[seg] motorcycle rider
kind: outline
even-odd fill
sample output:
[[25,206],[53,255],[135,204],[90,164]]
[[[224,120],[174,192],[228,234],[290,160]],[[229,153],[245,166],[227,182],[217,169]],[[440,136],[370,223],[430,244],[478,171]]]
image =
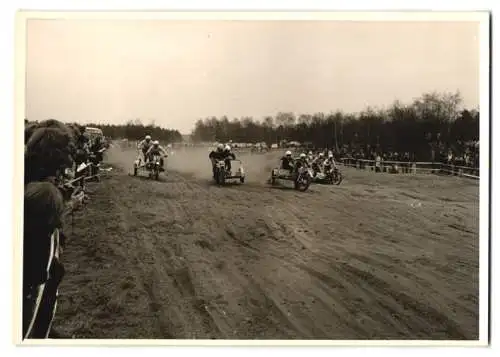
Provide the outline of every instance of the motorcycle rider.
[[149,162],[153,155],[159,155],[163,154],[163,155],[160,159],[160,165],[163,170],[164,164],[163,158],[168,156],[168,155],[165,149],[160,145],[159,146],[159,141],[156,140],[152,142],[152,144],[147,151],[145,155],[147,159],[147,162]]
[[321,166],[323,165],[324,157],[324,153],[322,152],[320,152],[317,157],[312,160],[311,165],[315,175],[319,172],[321,171]]
[[231,151],[231,147],[228,145],[226,145],[223,151],[223,156],[227,172],[231,172],[231,160],[236,160],[236,157],[234,153],[232,152]]
[[146,135],[144,140],[140,141],[137,148],[141,150],[143,155],[144,163],[147,163],[147,153],[153,143],[150,135]]
[[323,162],[324,167],[328,169],[331,168],[334,175],[336,175],[338,171],[338,168],[334,159],[334,156],[332,152],[329,152],[328,154],[328,158]]
[[285,155],[280,159],[281,164],[280,167],[280,168],[284,170],[288,170],[290,174],[293,174],[294,166],[294,158],[293,160],[291,151],[286,151]]
[[314,155],[312,151],[309,151],[308,156],[308,158],[307,156],[309,162],[313,162],[314,160]]
[[209,155],[209,158],[212,159],[223,159],[224,149],[224,145],[222,144],[218,144],[216,150],[212,150]]
[[217,146],[216,150],[212,150],[209,154],[209,159],[210,159],[212,163],[213,175],[215,178],[215,167],[216,161],[225,159],[224,158],[224,145],[220,143]]
[[298,160],[297,159],[294,166],[295,172],[296,173],[302,167],[308,168],[309,167],[309,163],[307,159],[307,155],[305,153],[301,153]]
[[335,169],[337,169],[337,167],[336,163],[334,159],[334,156],[332,152],[329,152],[328,155],[327,159],[324,161],[324,165],[326,166],[330,166]]

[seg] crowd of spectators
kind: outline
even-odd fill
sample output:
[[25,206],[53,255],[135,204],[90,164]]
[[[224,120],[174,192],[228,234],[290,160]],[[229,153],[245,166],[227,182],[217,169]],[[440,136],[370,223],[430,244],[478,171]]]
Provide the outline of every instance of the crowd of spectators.
[[331,148],[312,150],[314,152],[326,151],[331,150],[334,154],[336,161],[341,162],[346,165],[360,169],[365,169],[369,168],[378,171],[383,171],[409,173],[414,166],[426,167],[430,170],[434,167],[442,167],[444,171],[455,171],[462,168],[470,172],[479,173],[479,141],[472,141],[466,142],[458,141],[450,145],[439,142],[434,142],[429,144],[426,150],[422,150],[418,153],[406,151],[386,150],[377,147],[363,146],[359,145],[355,146],[345,145],[339,148]]
[[428,153],[418,154],[407,151],[401,151],[385,150],[374,148],[367,146],[354,148],[346,145],[338,150],[333,149],[336,156],[337,160],[346,159],[357,162],[361,168],[368,161],[398,162],[402,164],[410,164],[418,162],[424,162],[437,163],[474,168],[479,168],[479,141],[463,142],[460,141],[452,145],[447,145],[440,143],[429,145]]
[[23,303],[22,330],[23,338],[37,338],[58,337],[51,329],[51,323],[55,313],[58,287],[64,275],[64,267],[59,259],[65,244],[64,226],[65,218],[74,187],[67,176],[75,172],[76,163],[86,161],[90,153],[97,148],[96,141],[88,140],[85,134],[85,128],[77,124],[71,125],[64,124],[56,120],[48,120],[41,122],[30,122],[25,120],[25,146],[24,161],[25,167],[24,188],[23,273]]

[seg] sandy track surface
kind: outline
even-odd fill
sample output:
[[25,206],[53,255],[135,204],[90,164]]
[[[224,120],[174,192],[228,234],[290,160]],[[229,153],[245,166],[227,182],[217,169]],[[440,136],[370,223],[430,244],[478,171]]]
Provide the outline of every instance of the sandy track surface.
[[461,178],[380,174],[344,169],[345,181],[339,186],[313,185],[305,194],[284,188],[272,188],[265,184],[270,169],[276,162],[276,155],[243,155],[249,179],[245,184],[216,187],[209,178],[211,173],[206,151],[178,151],[168,159],[168,173],[157,182],[141,177],[128,176],[135,153],[112,149],[106,159],[116,168],[92,189],[91,201],[84,211],[75,214],[73,231],[64,256],[67,274],[61,288],[61,300],[55,326],[63,333],[77,338],[282,339],[478,339],[479,185]]

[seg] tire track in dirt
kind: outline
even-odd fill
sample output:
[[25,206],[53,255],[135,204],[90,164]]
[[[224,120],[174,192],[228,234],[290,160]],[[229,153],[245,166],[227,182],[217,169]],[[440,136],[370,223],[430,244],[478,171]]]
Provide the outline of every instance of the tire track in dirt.
[[[117,170],[96,189],[95,206],[85,219],[96,223],[79,232],[78,249],[68,248],[68,260],[82,260],[77,254],[95,244],[108,254],[95,256],[111,266],[107,270],[92,262],[88,268],[69,272],[70,278],[65,282],[68,294],[80,294],[79,299],[97,311],[99,306],[88,291],[78,286],[83,276],[105,276],[103,285],[97,280],[92,292],[99,290],[103,298],[124,280],[131,284],[119,310],[104,324],[97,313],[90,318],[86,329],[79,329],[77,334],[87,337],[209,338],[274,339],[301,338],[306,339],[413,338],[436,339],[457,338],[475,339],[478,334],[477,280],[478,276],[478,220],[470,217],[478,189],[466,184],[461,187],[460,205],[446,216],[453,191],[442,189],[447,185],[418,177],[427,188],[422,190],[393,176],[378,176],[371,182],[368,175],[353,171],[347,172],[345,183],[338,187],[314,185],[308,192],[268,188],[260,178],[241,185],[218,187],[199,175],[169,171],[161,182],[127,176],[126,171]],[[81,311],[73,311],[67,300],[59,313],[70,322],[60,324],[71,334],[75,331],[75,319],[83,319]],[[411,206],[403,193],[412,189],[421,201],[421,206]],[[96,241],[96,230],[107,234]],[[127,160],[115,160],[123,169]],[[436,199],[437,192],[448,200]],[[85,262],[91,262],[90,251]],[[117,328],[108,329],[113,322]]]

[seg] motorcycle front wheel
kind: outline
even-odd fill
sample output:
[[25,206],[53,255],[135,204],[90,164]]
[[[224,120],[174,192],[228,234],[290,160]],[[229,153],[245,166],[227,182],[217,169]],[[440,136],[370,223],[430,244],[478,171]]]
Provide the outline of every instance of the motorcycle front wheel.
[[337,185],[340,185],[341,181],[342,183],[343,177],[342,175],[339,171],[339,173],[335,175],[333,179],[333,183]]
[[294,185],[295,189],[302,192],[306,191],[309,187],[311,183],[311,178],[307,176],[308,177],[300,177],[295,180]]
[[225,181],[225,174],[224,170],[219,170],[218,175],[218,179],[217,181],[218,185],[224,185]]

